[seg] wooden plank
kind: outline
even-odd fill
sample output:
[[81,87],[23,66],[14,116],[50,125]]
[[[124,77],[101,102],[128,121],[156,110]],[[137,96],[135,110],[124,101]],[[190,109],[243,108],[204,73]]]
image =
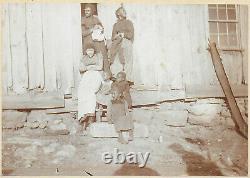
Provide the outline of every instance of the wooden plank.
[[232,115],[232,118],[234,122],[236,131],[237,131],[242,134],[245,138],[248,138],[248,127],[247,123],[243,118],[241,114],[240,110],[237,104],[230,85],[229,81],[223,66],[220,55],[217,50],[215,42],[212,42],[210,45],[209,43],[211,56],[213,62],[214,68],[224,94],[225,94],[227,103],[228,103],[230,111]]
[[220,57],[221,55],[223,65],[225,69],[226,74],[230,82],[230,84],[234,85],[238,85],[242,84],[242,79],[243,63],[242,65],[243,60],[242,56],[240,52],[232,51],[228,51],[226,52],[220,52]]
[[78,24],[81,24],[81,9],[80,4],[72,4],[71,7],[71,12],[72,16],[71,16],[72,38],[72,48],[73,62],[74,84],[74,88],[72,92],[72,94],[78,93],[77,92],[77,90],[79,85],[80,79],[79,66],[80,60],[82,56],[82,35],[81,26]]
[[3,44],[2,57],[2,79],[3,94],[7,94],[9,88],[11,89],[13,85],[12,74],[12,68],[11,61],[12,63],[11,53],[10,42],[10,38],[9,15],[9,9],[8,4],[3,4],[2,7],[2,15],[3,19],[2,24],[2,37],[3,41],[2,46]]
[[56,91],[57,89],[57,78],[56,62],[57,54],[54,49],[57,44],[56,40],[54,36],[55,36],[58,30],[58,28],[56,24],[55,25],[54,17],[58,15],[55,10],[56,9],[56,5],[52,4],[42,4],[42,20],[43,42],[44,62],[45,83],[45,90],[50,91]]
[[156,32],[152,32],[157,37],[156,42],[158,45],[154,52],[152,58],[155,60],[151,63],[158,61],[158,67],[156,71],[158,74],[158,83],[159,87],[169,85],[170,88],[175,89],[182,89],[183,87],[182,68],[183,60],[189,60],[186,58],[191,58],[191,54],[187,44],[189,43],[189,29],[187,28],[188,24],[188,17],[187,10],[190,6],[179,6],[173,5],[169,6],[165,5],[158,5],[155,10],[156,16]]
[[240,5],[240,12],[239,16],[240,22],[240,39],[242,44],[241,45],[243,49],[242,56],[243,54],[243,79],[246,84],[248,83],[248,45],[249,47],[248,43],[250,24],[248,18],[249,18],[250,6],[244,5]]
[[65,101],[65,107],[63,108],[51,109],[47,109],[46,112],[48,114],[60,114],[73,112],[77,112],[77,100],[67,99]]
[[41,8],[41,4],[33,3],[27,3],[26,6],[26,33],[27,37],[28,55],[28,59],[29,79],[29,89],[39,88],[43,88],[44,86],[44,76],[43,55],[43,42],[42,35],[43,37],[42,30],[42,25]]
[[[222,89],[219,85],[215,86],[203,87],[205,86],[197,85],[188,85],[190,86],[186,86],[186,98],[224,98],[225,96]],[[246,85],[232,85],[232,90],[235,97],[248,97],[248,86]]]
[[187,85],[204,85],[208,86],[213,81],[217,78],[216,77],[213,70],[213,66],[211,61],[209,57],[209,53],[206,48],[207,48],[207,40],[209,35],[207,29],[208,31],[207,24],[207,5],[189,5],[187,11],[188,23],[187,28],[188,26],[188,40],[190,44],[186,44],[184,48],[190,50],[190,54],[185,56],[183,60],[183,69],[182,67],[183,75],[183,82]]
[[[66,94],[70,94],[72,89],[70,88],[74,86],[73,69],[73,60],[72,47],[72,43],[74,43],[72,40],[72,27],[71,23],[72,17],[71,19],[72,14],[71,9],[71,4],[57,4],[56,7],[53,7],[57,15],[53,17],[54,25],[58,26],[57,27],[57,31],[54,35],[55,40],[56,44],[53,49],[54,49],[57,54],[56,58],[57,62],[57,70],[60,77],[60,78],[57,79],[58,83],[58,89],[62,91]],[[78,25],[80,26],[80,22]]]
[[10,96],[3,96],[3,105],[2,105],[4,110],[15,109],[38,109],[57,108],[64,107],[64,97],[62,94],[58,93],[44,93],[46,94],[32,95],[26,94],[22,95]]
[[13,88],[16,93],[25,93],[27,88],[28,88],[28,74],[27,53],[26,34],[25,13],[25,4],[15,3],[11,4],[9,4],[10,22],[10,39],[11,45],[12,61],[13,83]]

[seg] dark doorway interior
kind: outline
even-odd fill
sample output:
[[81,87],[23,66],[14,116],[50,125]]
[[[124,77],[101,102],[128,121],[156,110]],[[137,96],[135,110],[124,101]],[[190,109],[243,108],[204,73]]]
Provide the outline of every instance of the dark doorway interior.
[[92,4],[94,7],[93,15],[94,13],[94,15],[98,15],[97,8],[97,3],[85,3],[81,3],[81,17],[84,17],[85,16],[84,12],[85,6],[87,4]]

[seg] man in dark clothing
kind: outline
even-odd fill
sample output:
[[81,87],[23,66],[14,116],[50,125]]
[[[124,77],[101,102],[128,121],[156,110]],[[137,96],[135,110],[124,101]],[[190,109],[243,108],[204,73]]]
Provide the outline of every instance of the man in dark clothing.
[[86,51],[86,47],[90,44],[94,44],[96,51],[101,53],[103,57],[104,63],[104,71],[111,76],[111,73],[108,58],[107,53],[107,49],[105,44],[104,39],[101,41],[94,41],[92,38],[92,34],[94,30],[99,29],[103,29],[103,26],[97,16],[93,15],[93,10],[94,8],[92,4],[86,4],[84,9],[85,15],[82,19],[82,27],[83,45],[83,51]]

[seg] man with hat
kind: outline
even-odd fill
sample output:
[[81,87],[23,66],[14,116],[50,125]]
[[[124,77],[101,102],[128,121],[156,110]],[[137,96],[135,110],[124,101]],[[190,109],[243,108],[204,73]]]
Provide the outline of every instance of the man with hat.
[[132,73],[133,61],[132,45],[134,38],[134,30],[133,23],[129,20],[127,19],[125,10],[122,5],[121,7],[120,7],[116,10],[115,14],[117,18],[117,22],[113,25],[112,38],[112,43],[108,53],[108,56],[110,61],[112,74],[116,76],[118,72],[123,71],[127,74],[127,80],[131,82],[133,81]]

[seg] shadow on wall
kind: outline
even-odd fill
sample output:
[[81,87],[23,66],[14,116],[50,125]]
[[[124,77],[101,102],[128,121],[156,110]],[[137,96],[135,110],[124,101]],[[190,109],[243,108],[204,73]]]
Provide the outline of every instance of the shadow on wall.
[[150,168],[145,167],[143,168],[138,167],[138,165],[134,164],[129,164],[127,163],[125,164],[112,175],[117,176],[160,176],[158,172]]
[[182,156],[182,158],[186,165],[187,173],[188,175],[193,176],[223,176],[223,175],[218,166],[213,162],[204,158],[204,157],[198,154],[193,152],[187,151],[179,144],[173,144],[168,147],[170,148],[175,152]]

